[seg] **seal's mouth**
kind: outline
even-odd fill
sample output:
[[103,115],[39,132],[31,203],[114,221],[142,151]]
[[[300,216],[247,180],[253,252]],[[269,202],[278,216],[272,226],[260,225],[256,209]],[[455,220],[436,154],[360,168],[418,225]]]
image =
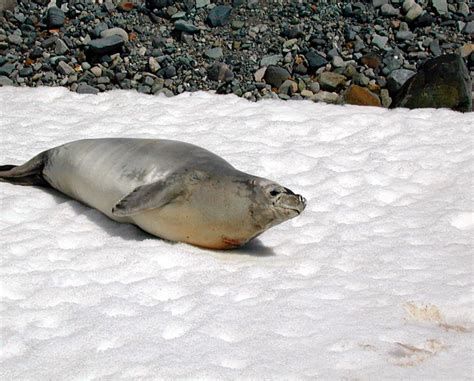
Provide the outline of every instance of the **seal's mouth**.
[[291,193],[286,193],[281,195],[278,201],[275,206],[281,209],[289,211],[294,212],[299,215],[303,212],[305,208],[307,203],[306,199],[302,196],[297,194]]

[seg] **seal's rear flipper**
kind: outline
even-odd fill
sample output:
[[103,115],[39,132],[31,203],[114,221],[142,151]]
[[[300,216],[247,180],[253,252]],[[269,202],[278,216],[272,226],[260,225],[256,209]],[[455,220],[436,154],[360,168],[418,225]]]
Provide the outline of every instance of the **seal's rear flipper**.
[[46,152],[43,152],[21,166],[9,165],[0,165],[0,182],[7,182],[18,185],[35,185],[49,187],[49,185],[44,178],[42,172],[45,164]]

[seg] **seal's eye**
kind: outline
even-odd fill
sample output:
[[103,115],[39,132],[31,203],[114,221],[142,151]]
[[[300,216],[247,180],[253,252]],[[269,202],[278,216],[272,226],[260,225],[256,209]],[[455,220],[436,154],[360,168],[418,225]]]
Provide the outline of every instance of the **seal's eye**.
[[276,196],[281,192],[279,192],[276,190],[272,190],[271,192],[270,190],[270,195],[274,197],[275,196]]

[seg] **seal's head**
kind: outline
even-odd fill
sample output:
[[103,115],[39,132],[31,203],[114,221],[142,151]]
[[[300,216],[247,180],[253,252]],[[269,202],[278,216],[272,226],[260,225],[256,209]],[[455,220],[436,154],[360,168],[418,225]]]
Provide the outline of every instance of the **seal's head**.
[[252,202],[250,206],[250,211],[255,218],[255,222],[262,226],[264,230],[297,216],[302,213],[306,206],[306,199],[300,195],[294,193],[293,191],[274,182],[263,178],[253,178],[247,182],[247,186],[250,192],[250,198]]
[[[305,209],[306,201],[303,197],[280,185],[270,180],[242,173],[238,174],[232,172],[232,176],[212,176],[201,177],[198,187],[194,187],[190,199],[190,203],[200,209],[200,220],[201,226],[206,225],[206,229],[201,229],[199,240],[203,239],[203,231],[208,232],[205,246],[222,249],[228,249],[244,245],[248,241],[258,236],[271,227],[297,216]],[[194,243],[203,247],[203,243]]]

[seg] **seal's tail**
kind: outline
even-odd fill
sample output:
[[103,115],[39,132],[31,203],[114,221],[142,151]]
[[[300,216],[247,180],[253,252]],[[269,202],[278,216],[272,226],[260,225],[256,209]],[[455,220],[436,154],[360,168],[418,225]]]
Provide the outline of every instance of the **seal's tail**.
[[47,155],[43,152],[24,164],[19,166],[13,165],[0,165],[0,182],[7,182],[19,185],[30,185],[49,186],[49,185],[44,178],[42,173]]

